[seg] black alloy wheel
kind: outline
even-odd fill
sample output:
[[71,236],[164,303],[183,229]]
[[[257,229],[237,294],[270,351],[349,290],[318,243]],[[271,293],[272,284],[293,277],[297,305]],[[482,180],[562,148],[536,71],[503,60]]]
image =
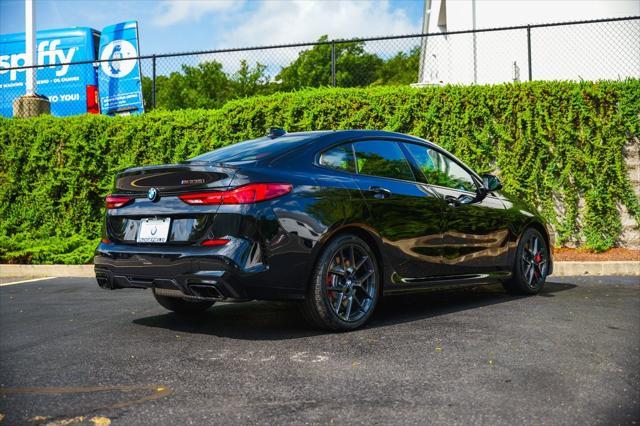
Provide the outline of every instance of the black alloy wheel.
[[361,239],[353,235],[346,234],[338,237],[329,243],[322,253],[313,274],[310,287],[302,309],[305,316],[311,323],[323,329],[336,330],[351,330],[359,327],[365,323],[371,315],[377,303],[379,295],[379,274],[376,259],[370,247]]
[[515,263],[512,277],[505,283],[505,287],[511,292],[521,294],[536,294],[543,288],[549,269],[549,249],[543,236],[535,229],[529,227],[523,234],[520,240],[516,254]]

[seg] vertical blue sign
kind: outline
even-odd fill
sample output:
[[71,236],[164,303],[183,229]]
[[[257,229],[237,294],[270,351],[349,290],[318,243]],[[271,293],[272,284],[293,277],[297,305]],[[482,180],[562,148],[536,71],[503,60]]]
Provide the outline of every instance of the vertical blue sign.
[[139,47],[137,21],[128,21],[103,28],[100,39],[99,59],[106,62],[99,62],[98,73],[99,102],[102,114],[111,115],[120,115],[139,114],[144,112],[143,98],[142,94],[140,65],[138,59],[126,59],[138,57]]

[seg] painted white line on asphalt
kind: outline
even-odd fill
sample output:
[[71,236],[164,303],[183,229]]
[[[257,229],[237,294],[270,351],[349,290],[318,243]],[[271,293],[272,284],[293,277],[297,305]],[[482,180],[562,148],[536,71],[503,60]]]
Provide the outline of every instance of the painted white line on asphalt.
[[37,278],[26,280],[17,281],[5,283],[0,283],[0,287],[18,284],[27,283],[45,280],[49,280],[57,277],[44,277],[42,278]]

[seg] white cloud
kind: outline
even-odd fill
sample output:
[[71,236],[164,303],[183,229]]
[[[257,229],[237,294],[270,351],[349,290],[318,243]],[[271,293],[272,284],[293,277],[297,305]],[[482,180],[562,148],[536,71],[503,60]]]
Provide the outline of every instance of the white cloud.
[[403,9],[393,9],[388,1],[361,0],[355,1],[299,1],[263,1],[252,11],[243,13],[234,28],[224,34],[220,40],[216,40],[215,45],[219,47],[282,44],[317,40],[321,35],[326,34],[331,38],[346,38],[417,33],[420,29],[421,17],[409,17]]
[[[345,0],[341,1],[321,0],[267,1],[257,2],[246,1],[241,8],[231,8],[224,11],[224,25],[220,25],[221,14],[212,15],[214,8],[206,9],[203,2],[188,2],[198,6],[197,11],[180,3],[173,12],[173,23],[190,20],[187,15],[199,16],[200,24],[210,24],[218,30],[214,32],[216,39],[210,41],[212,48],[217,49],[285,44],[315,41],[326,33],[330,39],[394,35],[420,33],[422,16],[408,16],[406,10],[395,8],[387,1],[363,0]],[[231,73],[238,70],[241,59],[246,59],[252,68],[258,62],[267,66],[267,72],[272,78],[284,67],[296,59],[300,51],[310,47],[291,47],[286,48],[205,54],[183,59],[190,65],[213,60],[222,63],[225,71]],[[420,40],[411,38],[407,40],[371,42],[365,46],[365,50],[384,56],[407,50],[418,44]],[[177,71],[179,62],[173,61]],[[169,72],[168,67],[163,67],[163,72]]]
[[168,26],[183,22],[200,20],[207,14],[215,12],[222,12],[227,13],[230,11],[240,9],[245,1],[239,0],[169,0],[165,0],[159,3],[153,22],[159,26]]

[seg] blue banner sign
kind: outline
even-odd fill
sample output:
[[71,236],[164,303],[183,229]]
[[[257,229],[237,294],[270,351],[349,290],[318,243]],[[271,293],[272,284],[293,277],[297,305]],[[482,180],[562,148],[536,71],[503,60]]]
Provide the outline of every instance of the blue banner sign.
[[104,61],[99,63],[98,72],[98,82],[100,109],[103,114],[112,115],[120,115],[139,114],[144,112],[144,108],[142,92],[140,64],[138,59],[127,59],[139,56],[138,26],[136,21],[129,21],[103,28],[100,38],[99,60]]
[[[92,63],[76,65],[68,65],[69,62],[94,60],[100,33],[90,28],[74,28],[38,31],[36,35],[36,64],[48,66],[36,70],[37,93],[47,96],[51,104],[51,113],[57,116],[87,113],[99,113],[97,102],[97,80],[96,71]],[[8,69],[27,65],[25,50],[25,33],[0,35],[0,116],[13,117],[13,102],[25,93],[26,69]]]
[[[141,86],[140,65],[137,59],[126,60],[138,56],[139,46],[137,22],[129,21],[107,27],[101,32],[91,28],[81,27],[38,31],[36,35],[36,60],[38,65],[46,65],[36,70],[37,93],[46,96],[51,103],[51,114],[57,116],[65,116],[88,113],[93,114],[141,114],[144,110]],[[26,65],[25,33],[0,35],[0,116],[12,117],[14,100],[25,94],[25,69],[14,69]],[[107,62],[92,62],[103,58]],[[87,62],[80,64],[68,64],[79,61]]]

